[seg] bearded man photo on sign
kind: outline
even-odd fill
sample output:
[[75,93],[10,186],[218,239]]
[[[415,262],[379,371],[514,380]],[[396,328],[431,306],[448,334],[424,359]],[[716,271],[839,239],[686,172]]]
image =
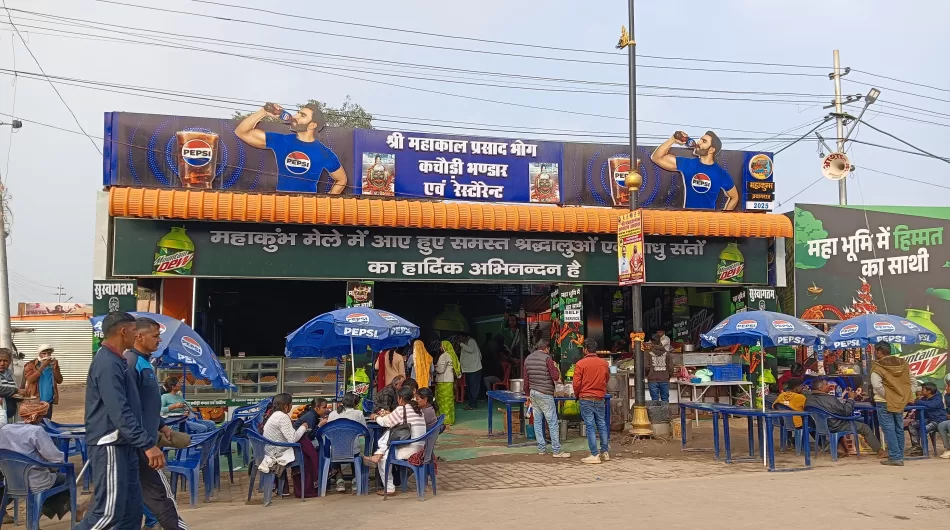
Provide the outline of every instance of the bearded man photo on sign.
[[[683,177],[684,193],[684,209],[715,209],[720,192],[724,192],[727,200],[723,209],[727,211],[734,210],[739,202],[739,195],[731,176],[715,162],[715,156],[721,151],[722,143],[718,136],[712,131],[707,131],[698,141],[692,142],[685,132],[677,131],[674,135],[658,147],[651,156],[651,160],[659,167],[668,171],[681,173]],[[692,147],[695,157],[678,157],[669,153],[674,144]]]

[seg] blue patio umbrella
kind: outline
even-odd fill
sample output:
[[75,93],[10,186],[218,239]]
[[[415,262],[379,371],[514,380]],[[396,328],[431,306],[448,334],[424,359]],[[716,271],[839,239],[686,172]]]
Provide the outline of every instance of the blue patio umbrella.
[[355,351],[364,351],[368,348],[373,351],[377,351],[404,346],[420,335],[418,326],[398,316],[383,310],[361,307],[354,307],[333,311],[317,316],[287,336],[285,354],[289,358],[309,357],[337,358],[350,354],[352,367],[355,374]]
[[[131,312],[131,316],[149,318],[159,323],[161,340],[157,349],[150,358],[160,366],[170,367],[187,366],[195,376],[209,380],[213,388],[220,389],[233,388],[223,367],[210,347],[198,333],[180,320],[164,315],[145,312]],[[94,332],[101,335],[104,316],[90,318]]]
[[828,335],[827,349],[862,348],[882,340],[889,343],[908,344],[928,343],[936,341],[936,333],[903,317],[885,314],[872,313],[857,316],[839,323]]
[[[815,327],[797,318],[780,313],[765,311],[747,311],[730,316],[701,336],[703,346],[757,345],[763,347],[786,346],[811,346],[824,343],[826,335]],[[763,349],[762,354],[760,384],[764,387],[764,379],[765,353]],[[765,411],[765,400],[763,396],[761,410]],[[763,449],[763,464],[766,464],[766,453]],[[763,429],[763,441],[765,435]]]

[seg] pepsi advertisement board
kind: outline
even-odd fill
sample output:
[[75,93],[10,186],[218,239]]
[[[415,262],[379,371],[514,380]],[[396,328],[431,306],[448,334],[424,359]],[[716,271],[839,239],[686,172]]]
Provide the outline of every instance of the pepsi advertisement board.
[[[623,181],[631,166],[629,148],[623,145],[551,142],[522,139],[415,133],[395,131],[325,127],[314,134],[314,142],[302,142],[289,123],[260,122],[256,128],[266,132],[266,147],[253,147],[236,135],[237,120],[113,112],[105,114],[104,186],[206,189],[233,191],[334,194],[441,200],[627,207],[630,195]],[[735,151],[713,149],[720,144],[714,132],[708,131],[697,140],[672,138],[658,147],[640,147],[636,156],[643,181],[639,196],[642,208],[767,211],[773,209],[775,188],[771,153]],[[345,185],[333,186],[344,172]]]

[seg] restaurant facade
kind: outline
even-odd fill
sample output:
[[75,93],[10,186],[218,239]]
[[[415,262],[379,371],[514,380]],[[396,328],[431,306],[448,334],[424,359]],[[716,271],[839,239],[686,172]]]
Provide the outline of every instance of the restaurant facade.
[[[529,341],[550,335],[564,371],[578,358],[582,338],[595,338],[604,350],[628,349],[631,326],[630,289],[618,286],[618,269],[626,258],[617,249],[617,222],[627,208],[623,178],[631,163],[623,146],[431,135],[379,130],[324,129],[317,138],[336,153],[350,183],[342,195],[325,194],[332,183],[325,173],[315,186],[318,193],[290,193],[281,189],[282,168],[270,150],[252,148],[236,138],[230,120],[111,113],[106,116],[105,188],[98,198],[96,281],[135,281],[140,298],[154,297],[159,312],[185,320],[203,335],[227,370],[238,390],[218,391],[193,380],[197,399],[205,406],[233,406],[256,401],[281,389],[298,397],[336,394],[337,360],[283,358],[283,336],[318,314],[346,305],[371,305],[391,311],[419,325],[425,342],[467,331],[482,344],[501,334],[507,316],[514,315]],[[650,162],[648,148],[641,155],[644,250],[644,328],[648,333],[663,328],[680,341],[692,344],[721,318],[745,308],[748,298],[784,279],[784,240],[793,234],[789,218],[755,210],[771,204],[752,195],[775,193],[769,154],[726,151],[717,159],[742,193],[736,212],[684,210],[686,187],[707,182],[660,170]],[[185,186],[187,166],[176,130],[216,135],[209,142],[210,183],[200,188]]]

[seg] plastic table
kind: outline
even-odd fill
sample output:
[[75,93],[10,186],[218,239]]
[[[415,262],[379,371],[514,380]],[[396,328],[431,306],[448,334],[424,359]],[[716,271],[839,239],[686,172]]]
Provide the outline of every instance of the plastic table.
[[[509,391],[497,391],[493,390],[487,392],[488,402],[488,436],[493,436],[493,410],[492,401],[498,401],[504,404],[507,412],[507,447],[513,447],[512,434],[512,409],[516,404],[519,408],[521,417],[524,418],[524,406],[527,401],[526,394]],[[608,393],[605,397],[605,419],[608,429],[608,441],[610,437],[610,403],[611,395]],[[577,397],[558,397],[554,397],[555,404],[570,401],[578,401]],[[522,420],[520,432],[524,433],[525,422]]]
[[[739,388],[749,398],[750,404],[754,402],[752,391],[753,382],[741,380],[739,381],[713,381],[701,383],[693,383],[689,381],[677,381],[672,384],[677,384],[677,395],[682,400],[682,393],[681,389],[685,386],[691,389],[691,401],[695,403],[701,403],[709,389],[713,387],[734,386]],[[695,409],[695,425],[699,426],[699,415],[700,409]]]
[[[873,419],[873,427],[876,434],[882,442],[886,441],[882,435],[881,437],[880,424],[876,414],[877,413],[876,404],[868,402],[855,402],[854,407],[854,411],[871,415]],[[929,438],[926,431],[926,423],[922,421],[918,421],[920,433],[922,456],[914,457],[905,457],[906,460],[930,459],[929,444]],[[904,410],[906,412],[918,412],[918,418],[923,417],[926,407],[922,405],[907,405]],[[903,429],[900,434],[903,436]]]
[[[703,452],[714,451],[715,459],[718,460],[720,456],[719,420],[722,408],[736,408],[732,405],[719,404],[696,402],[679,402],[682,450],[689,452]],[[714,446],[712,449],[708,448],[687,448],[687,437],[686,433],[687,417],[687,409],[691,409],[695,410],[697,414],[701,411],[710,412],[713,416],[713,426]]]
[[[800,417],[806,422],[810,413],[790,410],[765,410],[736,407],[727,408],[723,407],[719,410],[723,423],[723,432],[726,456],[725,463],[733,463],[731,452],[731,444],[729,422],[729,416],[740,416],[748,418],[748,429],[750,457],[738,459],[735,461],[751,461],[755,455],[755,431],[758,431],[761,439],[762,435],[761,423],[765,422],[765,433],[764,440],[760,440],[760,446],[765,452],[769,472],[782,471],[799,471],[811,468],[810,447],[809,443],[803,443],[803,448],[805,467],[783,468],[778,470],[775,466],[773,431],[776,419]],[[758,428],[754,427],[753,419],[757,419]]]

